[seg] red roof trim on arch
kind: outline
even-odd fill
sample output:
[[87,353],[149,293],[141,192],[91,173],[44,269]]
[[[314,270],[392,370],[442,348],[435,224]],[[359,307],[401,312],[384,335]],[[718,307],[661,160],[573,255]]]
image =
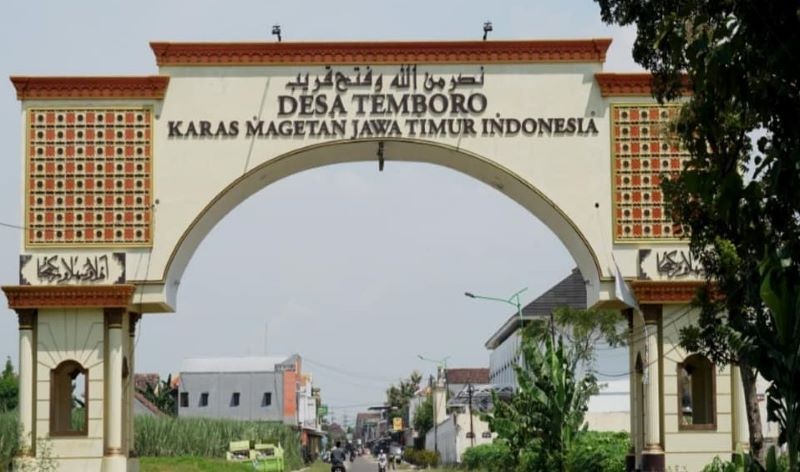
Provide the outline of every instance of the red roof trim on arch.
[[170,78],[166,76],[105,76],[83,77],[35,77],[13,76],[9,77],[16,90],[17,100],[66,100],[95,99],[151,99],[160,100],[164,98]]
[[604,62],[606,53],[611,43],[611,38],[597,39],[480,41],[422,41],[400,42],[242,42],[228,43],[150,42],[158,66],[275,66],[298,65],[372,64],[455,64],[478,63],[482,64],[501,63],[572,62]]

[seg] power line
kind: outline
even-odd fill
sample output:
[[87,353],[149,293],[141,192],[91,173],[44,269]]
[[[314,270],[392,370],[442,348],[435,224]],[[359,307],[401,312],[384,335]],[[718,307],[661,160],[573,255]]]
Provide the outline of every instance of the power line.
[[0,226],[10,228],[10,229],[25,230],[29,228],[26,228],[26,227],[0,221]]
[[327,369],[340,374],[359,379],[383,383],[389,382],[393,382],[394,380],[387,377],[382,377],[350,371],[316,361],[307,357],[302,357],[305,361],[313,365]]

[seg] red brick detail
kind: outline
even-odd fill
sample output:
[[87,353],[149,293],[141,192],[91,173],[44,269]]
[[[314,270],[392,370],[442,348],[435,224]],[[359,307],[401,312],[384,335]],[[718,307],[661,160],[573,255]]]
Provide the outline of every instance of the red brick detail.
[[675,175],[681,172],[690,155],[670,131],[669,125],[679,112],[679,105],[659,105],[655,103],[649,105],[625,104],[614,104],[611,109],[611,135],[613,162],[614,235],[617,242],[652,240],[673,240],[681,236],[681,227],[674,224],[665,210],[661,181],[664,175]]
[[163,99],[169,82],[168,76],[116,77],[29,77],[12,76],[10,79],[14,86],[19,100],[70,100],[93,99]]
[[[644,96],[651,97],[653,94],[653,78],[651,73],[596,73],[595,77],[603,97],[618,96]],[[688,94],[688,78],[683,75],[684,88],[685,86],[684,94]]]
[[635,296],[639,304],[665,304],[690,303],[695,297],[699,288],[705,285],[706,281],[655,281],[633,280],[630,283]]
[[123,285],[70,286],[7,286],[1,287],[8,300],[8,307],[12,309],[37,308],[65,308],[80,307],[127,308],[131,301],[135,289],[134,285]]
[[300,43],[272,42],[244,43],[187,43],[151,42],[158,66],[225,66],[298,65],[373,64],[433,64],[567,62],[603,62],[612,39],[588,39],[582,40],[469,41],[369,42],[304,42]]
[[25,217],[27,230],[25,236],[26,246],[59,246],[76,244],[98,246],[143,246],[151,244],[152,212],[151,200],[152,132],[152,109],[143,107],[86,108],[76,107],[67,109],[34,108],[29,110],[26,128],[26,153],[28,157],[25,169],[26,180]]

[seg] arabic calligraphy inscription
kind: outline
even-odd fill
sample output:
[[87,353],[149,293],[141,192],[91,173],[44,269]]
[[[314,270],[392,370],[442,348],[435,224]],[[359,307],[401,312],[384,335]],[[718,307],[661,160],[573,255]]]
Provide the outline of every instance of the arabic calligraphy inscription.
[[79,285],[102,284],[120,284],[125,282],[125,253],[111,253],[109,254],[77,255],[49,254],[20,255],[20,285]]
[[[699,261],[696,260],[688,249],[682,249],[662,250],[654,251],[650,249],[640,249],[638,259],[639,275],[639,279],[652,280],[651,273],[658,279],[667,279],[698,278],[703,276],[703,268]],[[651,254],[655,251],[655,257]]]

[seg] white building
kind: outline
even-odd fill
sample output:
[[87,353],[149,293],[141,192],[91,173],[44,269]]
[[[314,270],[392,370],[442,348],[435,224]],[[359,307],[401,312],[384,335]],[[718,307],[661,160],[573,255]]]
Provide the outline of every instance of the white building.
[[466,385],[445,403],[445,394],[444,379],[440,379],[433,391],[434,411],[434,419],[435,427],[427,432],[425,440],[425,448],[439,453],[441,463],[449,465],[459,464],[466,449],[472,447],[491,443],[496,434],[490,432],[489,424],[481,419],[480,413],[491,409],[491,393],[494,387],[488,384]]
[[[630,409],[627,347],[613,349],[604,344],[597,347],[597,373],[601,386],[601,392],[590,399],[588,412],[586,418],[591,430],[630,431]],[[506,321],[485,343],[486,348],[490,350],[490,364],[489,381],[497,387],[516,390],[518,386],[513,366],[520,362],[520,340],[519,329],[521,321],[519,315],[514,313]],[[586,293],[585,282],[577,267],[572,273],[523,308],[522,313],[523,322],[535,319],[548,319],[551,313],[562,307],[577,309],[586,309]]]

